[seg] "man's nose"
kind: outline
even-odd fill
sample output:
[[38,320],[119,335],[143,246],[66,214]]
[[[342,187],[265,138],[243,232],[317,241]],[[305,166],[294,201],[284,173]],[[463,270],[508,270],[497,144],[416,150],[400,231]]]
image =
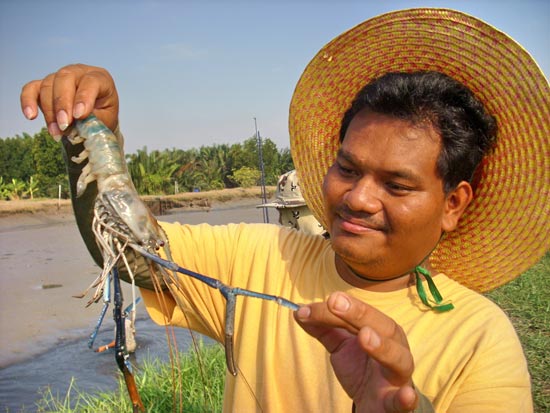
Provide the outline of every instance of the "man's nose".
[[373,177],[365,176],[356,182],[344,196],[344,200],[347,206],[352,210],[365,212],[370,214],[374,214],[380,211],[383,205],[381,199],[381,189]]

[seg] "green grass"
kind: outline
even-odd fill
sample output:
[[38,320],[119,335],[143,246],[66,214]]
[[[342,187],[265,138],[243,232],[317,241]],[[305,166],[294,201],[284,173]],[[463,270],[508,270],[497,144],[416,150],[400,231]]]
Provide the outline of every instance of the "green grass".
[[[510,317],[517,331],[524,348],[532,378],[535,413],[550,413],[550,332],[550,252],[543,257],[541,261],[517,279],[487,294],[489,298],[496,302]],[[180,366],[173,369],[170,364],[164,364],[156,360],[144,362],[135,375],[141,397],[149,413],[162,413],[175,411],[196,412],[218,412],[222,410],[225,369],[225,360],[223,350],[220,346],[203,346],[200,352],[202,361],[205,365],[205,382],[199,372],[198,359],[193,351],[182,356]],[[61,397],[53,395],[50,391],[45,391],[38,405],[38,412],[76,413],[117,412],[128,412],[132,411],[123,380],[121,379],[117,390],[93,395],[83,394],[72,383],[66,395]],[[181,371],[182,380],[174,379],[173,370],[176,375]],[[181,395],[182,399],[174,400],[174,395]],[[174,390],[172,383],[179,383]]]
[[524,349],[532,379],[534,405],[536,413],[550,413],[550,252],[547,252],[540,262],[527,271],[519,278],[487,294],[487,296],[497,303],[510,317],[515,327]]
[[[200,361],[193,350],[180,356],[180,363],[175,363],[174,367],[169,363],[160,362],[158,359],[146,360],[134,374],[139,393],[148,413],[159,413],[178,412],[195,413],[218,412],[222,411],[225,370],[225,356],[222,348],[218,345],[200,345],[199,352],[201,354]],[[80,392],[72,381],[66,394],[62,396],[52,394],[51,390],[47,389],[43,391],[42,398],[37,405],[37,412],[75,413],[132,412],[132,407],[123,378],[119,376],[118,389],[108,392],[97,393],[92,395]],[[199,364],[202,364],[203,374],[200,373]]]

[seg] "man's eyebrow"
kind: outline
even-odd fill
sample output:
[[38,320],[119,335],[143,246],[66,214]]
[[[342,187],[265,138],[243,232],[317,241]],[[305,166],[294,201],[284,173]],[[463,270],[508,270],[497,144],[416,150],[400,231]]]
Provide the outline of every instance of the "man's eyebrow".
[[342,158],[347,161],[351,163],[356,163],[357,161],[354,156],[353,153],[346,151],[342,148],[339,148],[338,152],[337,150],[337,158]]
[[[384,175],[395,178],[401,178],[413,182],[421,182],[421,177],[415,172],[408,168],[401,168],[399,169],[392,169],[383,171]],[[344,149],[340,148],[337,153],[337,158],[340,158],[352,164],[357,165],[361,163],[357,159],[352,152],[346,151]]]
[[411,182],[420,182],[420,177],[416,174],[408,169],[399,169],[397,170],[392,170],[386,171],[387,175],[392,177],[404,179]]

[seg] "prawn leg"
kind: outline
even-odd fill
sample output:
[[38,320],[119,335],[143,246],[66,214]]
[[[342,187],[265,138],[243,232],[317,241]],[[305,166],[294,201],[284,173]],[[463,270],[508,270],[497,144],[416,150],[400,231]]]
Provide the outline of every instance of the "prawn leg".
[[133,413],[146,412],[142,402],[131,370],[131,366],[128,360],[128,354],[126,350],[126,342],[124,317],[122,307],[123,303],[121,286],[117,268],[113,267],[112,271],[114,291],[114,317],[116,329],[115,338],[115,357],[117,364],[123,375],[132,404],[133,408]]
[[131,243],[128,245],[148,259],[169,270],[174,271],[189,276],[202,282],[213,288],[219,290],[226,299],[225,340],[226,364],[229,372],[236,377],[237,373],[237,367],[234,358],[234,352],[233,339],[235,318],[236,302],[236,298],[238,295],[256,298],[274,302],[282,306],[295,311],[299,309],[299,306],[291,301],[281,297],[273,295],[261,293],[236,287],[229,286],[214,278],[198,273],[192,271],[179,266],[175,263],[164,259],[154,254],[150,253],[142,247]]
[[89,338],[88,346],[91,350],[93,348],[93,344],[97,335],[104,318],[110,302],[110,281],[109,277],[108,277],[104,286],[103,297],[104,295],[104,302],[101,313],[94,329]]

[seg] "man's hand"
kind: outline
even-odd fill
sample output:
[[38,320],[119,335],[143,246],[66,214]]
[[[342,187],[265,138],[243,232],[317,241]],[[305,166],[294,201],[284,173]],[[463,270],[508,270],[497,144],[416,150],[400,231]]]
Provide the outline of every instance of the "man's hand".
[[29,119],[35,119],[38,115],[38,108],[42,110],[49,133],[56,138],[60,137],[63,131],[76,119],[86,118],[92,112],[112,130],[115,130],[118,125],[119,100],[114,82],[110,74],[103,68],[78,64],[64,67],[40,80],[35,80],[28,83],[22,88],[20,99],[22,112]]
[[340,292],[334,292],[326,302],[316,303],[301,307],[295,314],[295,318],[306,332],[321,342],[331,355],[331,362],[336,375],[342,386],[355,403],[357,413],[404,412],[412,412],[418,403],[418,398],[412,384],[412,374],[414,370],[414,363],[405,333],[392,319],[369,305]]

